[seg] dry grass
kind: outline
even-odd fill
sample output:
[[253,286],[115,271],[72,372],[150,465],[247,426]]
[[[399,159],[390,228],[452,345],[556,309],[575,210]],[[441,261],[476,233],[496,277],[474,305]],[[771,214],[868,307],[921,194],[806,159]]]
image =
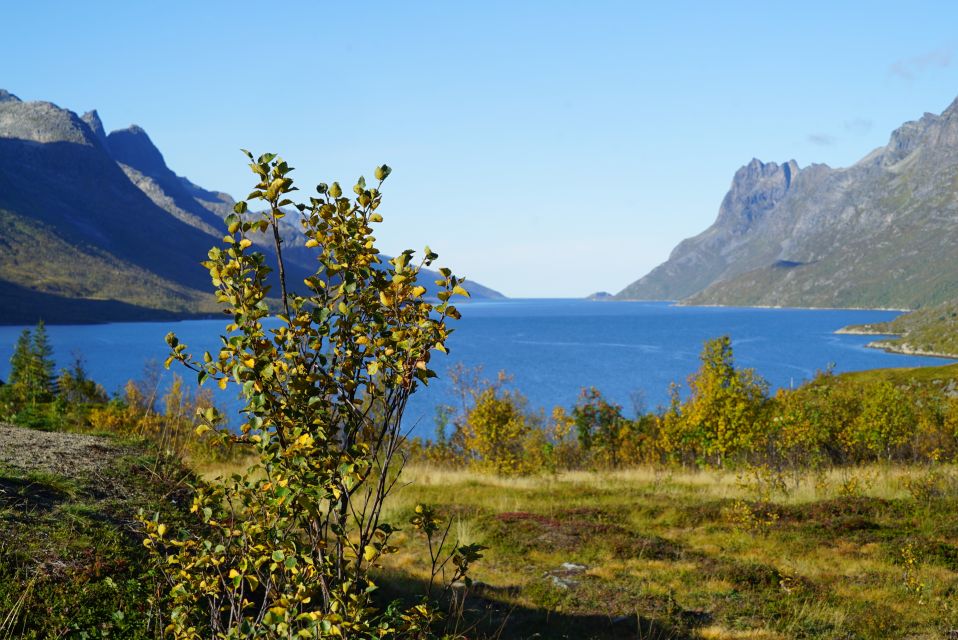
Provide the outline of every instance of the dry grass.
[[[389,499],[385,520],[403,527],[419,502],[435,505],[451,525],[451,536],[465,544],[480,543],[490,548],[473,573],[481,585],[469,600],[469,615],[481,622],[471,637],[494,637],[505,620],[502,638],[672,638],[733,639],[946,637],[958,624],[958,469],[877,465],[783,476],[784,491],[769,491],[749,473],[638,468],[614,472],[571,472],[522,478],[496,477],[470,471],[418,466],[406,468],[403,485]],[[423,541],[406,525],[394,540],[400,548],[383,569],[382,581],[389,596],[415,593],[428,577]],[[587,567],[561,584],[552,578],[566,561]],[[201,466],[204,477],[233,473],[239,467],[235,464]],[[916,550],[913,564],[907,567],[901,551],[909,544]]]
[[[958,497],[946,489],[926,499],[916,499],[908,485],[958,476],[953,467],[938,467],[934,475],[921,467],[873,466],[786,477],[787,492],[762,492],[746,474],[640,468],[608,473],[571,472],[550,476],[505,479],[464,471],[419,467],[407,468],[406,485],[392,498],[387,518],[402,523],[420,501],[436,505],[453,521],[452,531],[466,542],[478,542],[490,547],[474,576],[485,585],[476,602],[512,611],[506,637],[630,637],[646,628],[657,634],[648,637],[745,639],[942,637],[958,625]],[[420,542],[407,532],[387,574],[425,575]],[[548,575],[567,561],[589,567],[567,587],[557,586]],[[910,543],[918,552],[912,568],[903,566],[902,549]],[[905,588],[903,574],[910,570],[923,593]],[[585,635],[568,635],[579,627]]]

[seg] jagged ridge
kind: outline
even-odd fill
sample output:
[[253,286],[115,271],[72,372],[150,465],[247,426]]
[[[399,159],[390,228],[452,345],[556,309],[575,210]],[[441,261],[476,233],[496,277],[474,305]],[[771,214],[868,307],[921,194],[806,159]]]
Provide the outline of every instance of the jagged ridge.
[[[203,189],[169,169],[161,153],[142,128],[134,126],[107,134],[96,110],[81,116],[48,102],[23,102],[13,94],[0,89],[0,294],[7,304],[0,305],[0,323],[30,323],[42,317],[49,322],[105,321],[211,313],[217,309],[209,290],[209,275],[198,263],[221,236],[222,219],[232,209],[233,201],[227,194]],[[313,252],[297,251],[295,240],[290,246],[288,270],[290,282],[297,283],[316,269]],[[473,283],[469,290],[477,297],[501,297],[499,293]],[[262,242],[265,251],[272,252],[272,243]],[[432,274],[424,275],[431,286]]]
[[672,299],[701,304],[824,306],[915,307],[958,297],[958,247],[958,100],[940,115],[926,114],[919,120],[906,123],[893,132],[887,145],[870,153],[852,167],[838,169],[816,164],[801,169],[793,162],[781,165],[754,160],[737,172],[715,223],[700,235],[680,243],[667,261],[617,295],[621,299]]

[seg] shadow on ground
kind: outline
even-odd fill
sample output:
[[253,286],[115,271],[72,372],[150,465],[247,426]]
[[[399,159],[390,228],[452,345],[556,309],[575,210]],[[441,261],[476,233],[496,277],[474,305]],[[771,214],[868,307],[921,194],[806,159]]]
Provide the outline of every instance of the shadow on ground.
[[[449,615],[446,628],[439,631],[475,640],[497,639],[506,640],[545,639],[566,640],[693,640],[692,630],[708,621],[693,612],[673,611],[661,620],[641,615],[601,615],[558,611],[520,606],[503,601],[507,595],[516,595],[515,590],[495,589],[479,584],[467,590],[457,589],[456,596],[466,595],[461,621],[455,622],[455,616]],[[397,600],[410,604],[417,603],[426,591],[426,582],[401,574],[391,573],[380,578],[379,600],[382,606]],[[450,609],[450,597],[442,598],[444,608]]]

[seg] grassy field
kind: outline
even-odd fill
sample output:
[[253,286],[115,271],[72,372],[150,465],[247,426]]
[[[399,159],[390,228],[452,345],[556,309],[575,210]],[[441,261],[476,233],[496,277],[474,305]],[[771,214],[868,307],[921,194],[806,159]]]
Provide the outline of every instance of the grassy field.
[[148,600],[157,587],[157,577],[147,561],[135,516],[140,508],[161,512],[172,522],[184,522],[185,516],[181,507],[190,498],[185,486],[168,479],[185,473],[182,468],[161,469],[142,443],[123,442],[111,437],[39,431],[0,424],[0,640],[62,638],[154,638],[156,625],[161,625]]
[[[769,490],[769,483],[730,473],[634,470],[617,473],[568,473],[553,477],[502,479],[461,471],[409,468],[407,485],[394,497],[390,515],[393,522],[408,520],[419,501],[437,506],[451,524],[451,536],[490,547],[473,574],[478,582],[467,601],[473,637],[534,638],[711,638],[715,639],[832,638],[951,638],[958,635],[958,492],[954,468],[869,467],[787,479],[788,490]],[[427,577],[422,542],[409,535],[383,576],[392,589]]]
[[[876,466],[791,476],[635,469],[613,473],[577,472],[514,479],[424,467],[407,468],[404,485],[392,497],[386,519],[402,527],[420,502],[436,506],[450,526],[450,537],[490,547],[472,573],[477,582],[469,591],[464,621],[455,630],[460,638],[701,638],[724,639],[821,638],[953,638],[958,622],[958,469],[945,465],[933,467]],[[111,439],[4,427],[0,462],[0,639],[60,637],[145,637],[152,614],[147,602],[155,580],[144,559],[133,515],[140,506],[164,510],[172,520],[186,499],[183,486],[161,482],[140,447]],[[380,573],[383,600],[421,595],[428,572],[423,541],[406,525],[396,541],[400,550]],[[231,470],[221,465],[205,468],[206,474]]]

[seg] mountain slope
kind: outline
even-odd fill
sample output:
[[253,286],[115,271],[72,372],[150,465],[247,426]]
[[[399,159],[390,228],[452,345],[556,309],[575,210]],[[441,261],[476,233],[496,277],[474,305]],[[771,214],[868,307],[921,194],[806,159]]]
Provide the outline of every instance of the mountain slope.
[[[79,115],[48,102],[25,102],[0,89],[0,323],[31,323],[42,317],[49,322],[80,322],[136,320],[210,314],[217,311],[206,270],[198,264],[222,236],[223,219],[233,208],[231,196],[199,187],[171,170],[145,131],[135,126],[107,134],[95,110]],[[290,283],[298,283],[315,269],[315,257],[291,239],[288,247]],[[476,297],[500,297],[498,293],[475,284],[471,288]],[[262,250],[272,254],[272,243],[263,239]]]
[[[128,265],[155,275],[170,286],[202,291],[207,288],[208,276],[198,264],[210,246],[211,236],[177,220],[155,205],[126,176],[88,125],[72,112],[42,102],[26,103],[9,97],[0,103],[0,209],[43,227],[47,233],[68,245],[109,254],[121,265]],[[14,283],[48,293],[42,280],[27,277]],[[13,254],[6,250],[0,257],[0,265],[9,266]],[[54,255],[50,259],[68,259]],[[79,279],[84,274],[73,271]]]
[[894,131],[887,146],[877,149],[849,168],[835,169],[819,164],[800,169],[793,161],[781,166],[754,160],[737,172],[715,223],[703,233],[678,245],[669,260],[618,294],[619,299],[678,299],[693,304],[771,305],[908,308],[934,304],[958,297],[958,198],[958,100],[940,115],[929,114]]
[[[126,129],[112,132],[106,138],[108,148],[130,180],[157,205],[181,221],[218,238],[222,235],[223,219],[233,210],[234,200],[227,194],[209,191],[176,174],[167,166],[163,157],[144,130],[134,125]],[[295,210],[291,210],[288,216],[280,221],[284,241],[283,250],[291,290],[295,290],[296,284],[314,273],[317,265],[316,249],[307,247]],[[475,282],[469,282],[468,289],[471,295],[480,299],[504,299],[501,293]],[[261,250],[272,256],[275,250],[272,234],[268,232],[264,234],[252,234],[251,238]],[[433,293],[438,290],[433,281],[441,277],[436,271],[424,270],[421,279],[428,292]],[[382,255],[382,261],[387,261],[389,256]]]

